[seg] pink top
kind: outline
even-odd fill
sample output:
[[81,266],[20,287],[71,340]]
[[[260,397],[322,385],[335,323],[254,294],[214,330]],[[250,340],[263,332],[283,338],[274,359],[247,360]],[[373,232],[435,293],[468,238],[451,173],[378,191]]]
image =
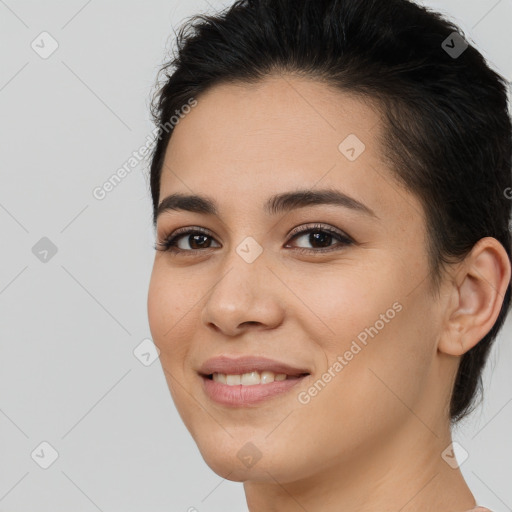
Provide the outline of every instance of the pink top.
[[477,507],[468,511],[466,512],[492,512],[488,509],[483,507]]

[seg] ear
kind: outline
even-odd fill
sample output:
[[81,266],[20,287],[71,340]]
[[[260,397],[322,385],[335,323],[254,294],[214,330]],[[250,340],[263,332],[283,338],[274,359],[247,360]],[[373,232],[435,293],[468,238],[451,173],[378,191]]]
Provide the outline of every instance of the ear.
[[457,266],[450,293],[443,331],[440,337],[438,348],[443,353],[455,356],[461,356],[475,346],[492,328],[499,314],[511,276],[511,264],[505,249],[495,238],[485,237],[478,241],[464,260]]

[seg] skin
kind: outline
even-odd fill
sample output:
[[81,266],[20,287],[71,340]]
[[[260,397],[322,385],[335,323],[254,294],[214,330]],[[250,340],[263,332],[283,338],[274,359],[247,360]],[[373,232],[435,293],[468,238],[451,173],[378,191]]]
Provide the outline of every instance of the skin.
[[[210,231],[210,248],[198,249],[186,234],[179,244],[188,254],[156,251],[148,296],[149,324],[172,397],[184,422],[209,467],[224,478],[243,482],[250,512],[337,511],[465,511],[477,505],[458,468],[452,469],[440,455],[451,443],[448,409],[451,388],[461,356],[478,342],[496,321],[510,276],[510,265],[504,248],[492,237],[481,239],[462,263],[449,267],[438,296],[431,293],[425,238],[425,219],[419,199],[395,183],[377,140],[383,129],[378,111],[369,103],[310,79],[285,75],[268,77],[256,84],[218,85],[197,98],[199,104],[177,125],[168,146],[162,175],[160,201],[173,192],[211,196],[218,204],[219,216],[170,209],[158,217],[156,238],[161,241],[180,227],[202,227]],[[211,356],[257,354],[307,368],[311,374],[294,390],[251,407],[231,408],[216,404],[205,395],[196,369]],[[344,192],[372,209],[376,217],[336,205],[314,205],[274,216],[263,211],[263,204],[272,194],[297,190],[331,188]],[[307,405],[296,397],[320,378],[366,327],[371,326],[397,302],[403,307]],[[315,254],[320,248],[305,235],[292,240],[288,235],[293,227],[310,227],[316,222],[347,234],[355,243],[342,246],[334,236],[330,244],[337,250]],[[337,147],[350,134],[355,134],[367,147],[355,161],[349,161]],[[235,250],[250,235],[264,250],[254,262],[248,264]],[[250,441],[262,457],[248,468],[236,454]],[[297,252],[299,247],[311,249],[309,254]]]

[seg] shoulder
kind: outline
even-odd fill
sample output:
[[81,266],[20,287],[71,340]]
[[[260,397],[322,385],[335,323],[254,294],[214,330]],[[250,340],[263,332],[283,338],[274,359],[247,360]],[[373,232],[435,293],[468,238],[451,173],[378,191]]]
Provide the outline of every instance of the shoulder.
[[476,507],[472,509],[467,511],[468,512],[493,512],[488,509],[484,507]]

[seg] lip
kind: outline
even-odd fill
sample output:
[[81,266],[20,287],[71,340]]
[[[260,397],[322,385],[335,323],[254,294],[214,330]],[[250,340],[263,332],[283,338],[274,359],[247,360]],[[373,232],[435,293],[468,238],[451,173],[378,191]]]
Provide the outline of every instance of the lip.
[[[203,364],[198,372],[203,382],[203,389],[208,398],[219,404],[230,407],[248,407],[255,406],[269,399],[286,393],[303,381],[310,373],[307,369],[294,367],[286,363],[262,357],[246,356],[235,358],[220,356],[208,360]],[[210,379],[209,376],[214,373],[235,374],[241,374],[256,371],[260,372],[266,370],[277,374],[282,373],[292,377],[282,381],[275,381],[271,383],[250,385],[249,386],[237,385],[232,386]]]
[[245,356],[234,358],[223,356],[217,356],[204,362],[198,371],[201,375],[210,375],[214,373],[235,374],[241,374],[253,371],[271,371],[277,374],[282,373],[292,376],[299,376],[306,373],[310,373],[308,369],[295,367],[280,361],[258,356]]

